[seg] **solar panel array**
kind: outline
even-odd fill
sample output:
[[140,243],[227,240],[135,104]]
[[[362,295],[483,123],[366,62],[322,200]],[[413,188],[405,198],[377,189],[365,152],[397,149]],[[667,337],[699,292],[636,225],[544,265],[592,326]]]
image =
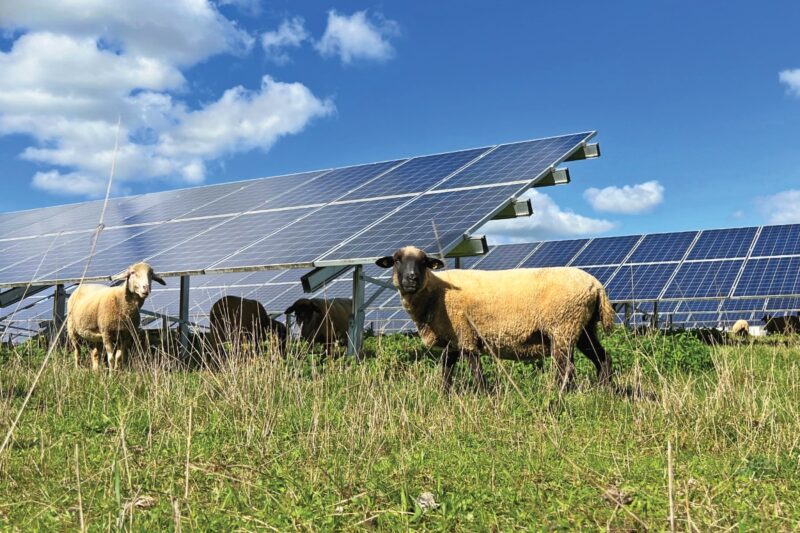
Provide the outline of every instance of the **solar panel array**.
[[[406,242],[411,234],[420,246],[448,251],[528,188],[547,175],[553,167],[576,153],[595,133],[590,132],[531,141],[305,173],[113,199],[108,204],[104,225],[85,279],[107,279],[136,261],[147,260],[165,275],[191,274],[342,263],[374,259]],[[0,231],[0,287],[73,282],[83,277],[103,203],[98,201],[1,215]]]
[[[509,269],[544,263],[552,266],[555,257],[568,258],[559,266],[578,266],[598,278],[606,287],[613,302],[632,302],[631,324],[648,323],[656,307],[662,324],[692,327],[727,325],[741,318],[757,325],[765,313],[777,316],[797,313],[800,308],[800,225],[785,225],[560,241],[525,243],[495,246],[485,255],[462,259],[462,267],[492,270]],[[229,294],[259,299],[271,313],[280,313],[299,297],[306,297],[298,280],[305,271],[279,270],[220,274],[196,278],[191,291],[190,319],[200,326],[207,325],[207,315],[214,301],[225,294]],[[386,290],[376,298],[366,314],[366,324],[377,332],[412,331],[414,327],[395,292]],[[178,287],[155,290],[145,306],[147,310],[173,316],[178,314]],[[52,302],[46,299],[37,305],[17,313],[18,326],[36,331],[39,322],[51,318]],[[329,284],[313,296],[350,297],[353,282],[346,276]],[[388,282],[392,272],[366,264],[365,274]],[[366,298],[371,298],[380,288],[367,283]],[[24,305],[43,298],[34,297],[24,301]]]

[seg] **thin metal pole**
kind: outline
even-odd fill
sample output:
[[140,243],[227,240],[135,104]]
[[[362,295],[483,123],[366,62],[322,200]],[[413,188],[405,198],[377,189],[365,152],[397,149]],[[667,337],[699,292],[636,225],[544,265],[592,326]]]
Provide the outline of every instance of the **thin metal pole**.
[[362,346],[364,327],[364,297],[365,281],[363,275],[363,265],[356,265],[353,274],[353,305],[349,323],[349,328],[347,354],[353,356],[359,354]]
[[50,340],[51,345],[60,342],[62,335],[60,335],[66,316],[66,292],[63,284],[58,284],[55,289],[53,303],[53,327]]
[[179,320],[179,331],[180,355],[184,360],[188,359],[189,337],[189,326],[190,284],[190,276],[185,275],[180,277],[180,297]]

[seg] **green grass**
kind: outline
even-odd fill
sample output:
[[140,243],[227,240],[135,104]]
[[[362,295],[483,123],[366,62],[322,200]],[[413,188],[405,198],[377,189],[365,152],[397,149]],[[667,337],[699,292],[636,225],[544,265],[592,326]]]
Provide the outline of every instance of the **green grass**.
[[[590,366],[579,353],[578,389],[560,398],[554,389],[549,363],[542,374],[529,364],[483,362],[493,387],[489,394],[473,391],[466,362],[460,363],[452,395],[441,394],[438,362],[413,339],[399,337],[368,340],[369,359],[361,363],[311,356],[237,363],[222,373],[188,372],[141,363],[114,375],[74,369],[67,354],[54,354],[20,421],[9,450],[0,455],[0,529],[76,530],[82,513],[89,530],[124,529],[147,531],[182,528],[205,530],[346,530],[372,528],[381,530],[650,529],[668,529],[667,442],[673,446],[674,506],[678,530],[790,530],[800,528],[800,351],[797,347],[748,343],[711,349],[671,337],[631,338],[617,333],[604,341],[619,361],[618,384],[647,394],[635,399],[595,386]],[[43,358],[38,350],[0,356],[0,437],[4,437]],[[415,501],[423,492],[431,492],[438,506],[424,511]]]

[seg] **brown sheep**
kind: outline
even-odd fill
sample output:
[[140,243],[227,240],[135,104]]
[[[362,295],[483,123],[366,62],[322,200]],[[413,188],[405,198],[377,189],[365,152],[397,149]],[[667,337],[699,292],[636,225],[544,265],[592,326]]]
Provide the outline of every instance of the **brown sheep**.
[[301,330],[301,337],[311,343],[323,343],[328,350],[335,344],[344,344],[347,339],[349,320],[352,310],[352,300],[345,298],[336,298],[332,299],[316,298],[311,299],[301,298],[294,302],[285,312],[287,314],[294,313]]
[[611,361],[596,337],[596,324],[600,321],[606,330],[612,329],[615,314],[603,286],[597,279],[580,269],[567,267],[495,271],[455,270],[439,273],[431,272],[444,267],[442,261],[429,257],[420,249],[409,246],[375,262],[382,268],[394,267],[393,282],[400,292],[404,307],[416,324],[425,345],[444,348],[443,383],[445,390],[449,390],[454,365],[462,353],[467,354],[477,385],[485,386],[479,355],[486,348],[502,359],[535,360],[551,353],[555,358],[561,390],[571,384],[574,372],[572,349],[576,346],[594,363],[600,382],[609,383],[612,377]]
[[287,330],[283,324],[271,318],[261,303],[255,300],[242,298],[237,296],[224,296],[214,303],[210,312],[211,340],[215,354],[219,345],[227,341],[248,339],[256,346],[260,346],[260,343],[273,335],[277,336],[277,346],[281,355],[285,354],[287,338]]
[[67,303],[68,311],[67,322],[68,338],[74,352],[76,368],[80,362],[80,339],[87,341],[91,347],[92,369],[99,369],[99,351],[105,349],[109,370],[117,369],[126,360],[129,347],[138,336],[138,329],[140,322],[140,309],[151,291],[151,285],[153,281],[165,286],[164,280],[154,272],[148,263],[137,263],[128,268],[124,273],[113,278],[117,280],[126,280],[124,284],[115,287],[93,284],[82,284],[72,293]]

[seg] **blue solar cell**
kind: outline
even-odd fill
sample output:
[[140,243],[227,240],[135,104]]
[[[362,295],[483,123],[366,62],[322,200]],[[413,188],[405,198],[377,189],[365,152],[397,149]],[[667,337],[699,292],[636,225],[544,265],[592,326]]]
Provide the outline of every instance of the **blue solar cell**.
[[181,244],[154,254],[150,259],[162,272],[183,272],[195,269],[204,269],[231,256],[271,234],[278,233],[291,222],[311,213],[311,208],[286,211],[271,211],[239,216],[226,221],[220,219],[217,226],[205,232],[199,232],[189,240],[178,241],[172,244]]
[[488,148],[476,149],[414,158],[394,170],[387,173],[374,181],[347,195],[344,199],[374,197],[419,192],[423,192],[488,150]]
[[507,204],[511,197],[519,191],[519,186],[513,185],[444,193],[430,193],[417,198],[348,243],[321,258],[325,260],[336,260],[358,258],[370,259],[390,254],[400,247],[412,244],[430,253],[438,252],[440,246],[444,248],[456,244],[462,237],[464,233],[480,223],[487,215]]
[[[59,221],[68,216],[70,212],[82,209],[89,204],[70,204],[12,213],[16,216],[0,224],[0,237],[5,238],[29,236],[34,236],[43,234],[56,233],[64,230]],[[94,217],[95,226],[99,218]],[[71,230],[74,228],[66,228]]]
[[305,173],[265,178],[242,183],[242,188],[203,206],[185,215],[190,217],[213,216],[224,214],[241,213],[253,210],[270,209],[279,202],[281,198],[302,188],[306,195],[307,203],[316,203],[313,190],[314,184],[317,178],[324,175],[326,171],[318,171]]
[[482,268],[478,265],[489,255],[488,253],[483,255],[466,257],[461,258],[461,268],[464,269]]
[[158,200],[152,207],[145,210],[124,218],[120,223],[125,225],[161,222],[184,218],[198,216],[193,214],[206,205],[222,200],[228,195],[240,190],[245,186],[242,182],[235,182],[171,191],[167,191],[145,195]]
[[786,296],[800,294],[800,257],[786,258],[751,259],[746,262],[743,272],[735,290],[734,296]]
[[796,311],[800,310],[800,298],[794,297],[787,298],[768,298],[765,309],[768,311]]
[[746,256],[757,230],[756,226],[743,228],[703,231],[688,256],[688,260],[701,259],[742,258]]
[[730,261],[715,261],[687,262],[683,263],[664,294],[663,298],[692,298],[727,297],[743,264],[744,260],[734,260]]
[[580,267],[580,268],[593,276],[598,279],[601,283],[605,285],[614,273],[618,267],[614,266],[610,266],[606,267]]
[[603,238],[594,238],[587,246],[575,259],[570,265],[574,266],[607,265],[615,265],[620,264],[641,237],[637,235],[630,236]]
[[[168,272],[154,256],[208,229],[208,220],[189,220],[189,221],[171,222],[136,228],[129,227],[106,230],[100,235],[104,245],[99,247],[86,273],[86,277],[104,277],[120,272],[135,262],[148,260],[157,272]],[[82,250],[83,256],[76,262],[65,264],[63,268],[51,271],[35,279],[42,280],[67,279],[79,279],[84,272],[88,247]],[[138,229],[147,231],[129,236]],[[206,242],[206,248],[210,250],[211,244]],[[218,224],[226,219],[218,219]]]
[[677,263],[660,263],[647,265],[624,265],[605,286],[611,299],[616,301],[651,300],[657,299],[670,277],[677,267]]
[[751,256],[754,257],[784,255],[793,255],[800,254],[800,225],[764,226],[755,245]]
[[660,262],[676,261],[682,259],[698,232],[682,232],[680,233],[650,234],[645,236],[626,262],[631,263]]
[[477,268],[481,270],[499,270],[516,268],[533,250],[539,243],[523,243],[521,244],[514,244],[499,246],[494,249],[480,264]]
[[695,301],[683,301],[681,307],[681,311],[687,311],[696,313],[701,312],[715,313],[718,311],[720,304],[720,300],[697,300]]
[[260,265],[310,262],[354,234],[365,228],[376,220],[380,220],[403,202],[403,198],[367,202],[340,204],[331,204],[315,212],[307,218],[296,222],[253,246],[238,253],[213,266],[219,269]]
[[521,266],[525,268],[532,267],[566,266],[588,241],[587,239],[580,239],[578,240],[554,241],[544,242],[529,258],[525,260]]
[[582,142],[592,137],[592,132],[556,137],[500,146],[476,162],[438,186],[437,189],[446,189],[496,183],[518,181],[532,181],[538,178],[552,166],[563,160],[580,146]]
[[725,311],[759,311],[763,309],[766,302],[766,300],[762,298],[753,299],[747,298],[749,299],[727,299],[723,301],[722,310]]
[[[42,273],[38,265],[41,260],[46,260],[47,256],[55,250],[73,245],[76,250],[88,251],[92,233],[78,233],[74,234],[40,237],[25,240],[25,244],[12,248],[0,255],[0,283],[5,283],[13,281],[27,281],[32,279],[32,275]],[[24,270],[18,267],[22,264],[26,265]]]
[[292,190],[270,202],[269,208],[328,203],[346,195],[385,172],[406,161],[399,160],[348,167],[333,170],[317,178],[305,186]]

